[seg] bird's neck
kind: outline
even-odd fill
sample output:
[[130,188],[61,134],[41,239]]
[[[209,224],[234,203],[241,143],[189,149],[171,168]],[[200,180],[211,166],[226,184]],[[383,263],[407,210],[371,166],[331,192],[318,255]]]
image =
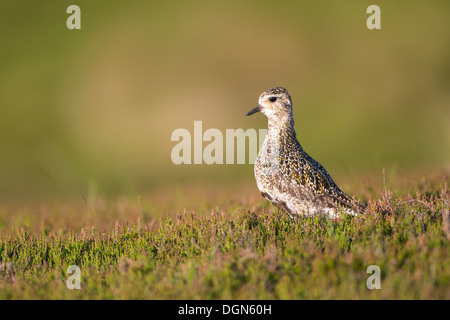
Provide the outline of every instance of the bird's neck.
[[277,135],[277,136],[282,132],[286,134],[291,135],[296,138],[296,135],[294,127],[294,119],[292,114],[287,114],[289,115],[277,116],[272,116],[268,117],[268,134],[273,135]]
[[301,148],[301,146],[297,139],[296,132],[294,126],[294,120],[292,114],[285,117],[269,117],[268,122],[267,143],[273,144],[274,143],[281,143],[281,146],[295,146]]

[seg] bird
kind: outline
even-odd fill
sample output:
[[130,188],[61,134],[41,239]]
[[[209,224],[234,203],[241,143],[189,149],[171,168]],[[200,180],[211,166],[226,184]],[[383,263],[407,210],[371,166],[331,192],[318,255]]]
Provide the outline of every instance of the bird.
[[254,173],[257,186],[262,196],[278,207],[284,209],[292,219],[301,216],[311,216],[319,214],[332,218],[340,217],[342,213],[352,215],[358,215],[366,212],[366,206],[351,197],[339,188],[330,175],[322,165],[305,152],[298,140],[294,126],[293,110],[291,97],[286,89],[282,87],[273,87],[266,90],[259,96],[258,105],[247,113],[247,117],[261,111],[268,119],[268,130],[264,141],[258,153],[254,167]]

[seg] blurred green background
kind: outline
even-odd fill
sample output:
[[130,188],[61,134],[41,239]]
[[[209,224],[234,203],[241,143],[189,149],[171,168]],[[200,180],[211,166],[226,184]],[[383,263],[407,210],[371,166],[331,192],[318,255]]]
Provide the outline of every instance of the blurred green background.
[[[450,164],[450,1],[185,1],[36,1],[2,0],[0,4],[0,197],[4,200],[79,195],[92,188],[105,195],[139,193],[144,190],[183,183],[214,183],[218,185],[253,181],[253,165],[173,165],[170,156],[174,144],[170,138],[173,130],[183,127],[193,132],[193,120],[203,120],[203,130],[210,128],[266,128],[267,120],[260,114],[245,118],[245,113],[256,105],[259,94],[268,87],[285,86],[293,98],[297,134],[305,150],[325,166],[338,182],[357,177],[364,172],[380,172],[385,167],[407,170],[441,170]],[[381,30],[368,30],[366,9],[372,3],[381,7]],[[81,30],[68,30],[66,7],[76,3],[81,9]]]

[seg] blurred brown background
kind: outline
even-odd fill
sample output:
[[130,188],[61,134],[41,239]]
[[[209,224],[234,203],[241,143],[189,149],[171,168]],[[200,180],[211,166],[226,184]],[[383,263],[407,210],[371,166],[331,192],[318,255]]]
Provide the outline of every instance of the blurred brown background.
[[[245,113],[254,107],[261,92],[271,86],[286,86],[293,98],[296,129],[303,147],[343,184],[367,172],[381,173],[383,167],[407,171],[426,170],[443,170],[450,162],[450,1],[440,1],[182,1],[160,2],[130,1],[32,1],[3,0],[0,4],[0,196],[2,200],[78,196],[92,188],[105,195],[138,194],[144,190],[183,183],[212,183],[221,185],[253,181],[253,165],[173,165],[169,154],[176,143],[170,140],[172,130],[184,127],[193,132],[193,120],[203,120],[203,130],[210,128],[266,128],[267,122],[263,114],[245,118]],[[368,30],[366,9],[372,3],[381,7],[381,30]],[[66,7],[76,3],[81,9],[81,30],[68,30]]]

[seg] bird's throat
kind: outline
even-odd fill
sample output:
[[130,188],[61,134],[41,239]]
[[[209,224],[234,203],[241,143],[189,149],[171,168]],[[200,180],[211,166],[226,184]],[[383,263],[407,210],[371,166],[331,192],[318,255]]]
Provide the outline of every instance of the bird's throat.
[[294,120],[292,115],[288,115],[284,116],[272,116],[268,118],[268,135],[274,136],[278,136],[282,133],[285,135],[293,136],[295,139],[296,135],[294,125]]
[[[265,142],[267,147],[271,145],[273,146],[276,145],[283,146],[289,148],[295,146],[301,148],[301,146],[297,139],[296,132],[294,126],[294,121],[292,116],[288,117],[270,117],[268,121],[268,130],[266,140]],[[286,149],[285,152],[289,152]]]

